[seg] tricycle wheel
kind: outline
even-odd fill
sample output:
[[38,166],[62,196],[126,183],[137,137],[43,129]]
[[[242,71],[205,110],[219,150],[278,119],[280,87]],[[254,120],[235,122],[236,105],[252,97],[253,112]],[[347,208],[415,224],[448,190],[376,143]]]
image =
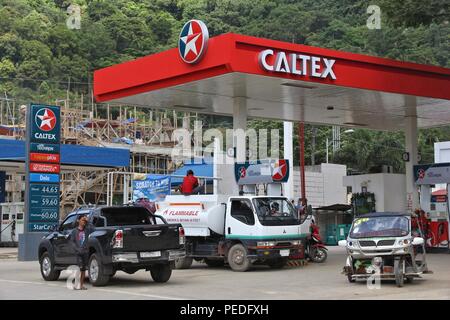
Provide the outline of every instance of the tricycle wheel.
[[401,259],[397,259],[394,261],[394,265],[395,281],[397,286],[399,287],[403,287],[404,283],[403,263],[403,260]]
[[406,283],[410,283],[409,284],[413,282],[414,281],[414,277],[412,276],[407,276],[406,279]]
[[355,281],[356,280],[352,278],[352,274],[347,274],[347,278],[350,283],[354,283]]

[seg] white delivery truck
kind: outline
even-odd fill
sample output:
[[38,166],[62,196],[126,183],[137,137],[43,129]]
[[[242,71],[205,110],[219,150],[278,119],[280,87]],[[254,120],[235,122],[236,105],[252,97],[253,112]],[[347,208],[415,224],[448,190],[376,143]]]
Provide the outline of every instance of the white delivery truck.
[[208,266],[219,266],[227,263],[235,271],[246,271],[254,264],[266,264],[273,268],[282,268],[290,256],[295,256],[299,251],[309,233],[311,217],[298,217],[297,212],[291,203],[286,197],[278,196],[234,196],[208,195],[168,195],[163,203],[158,201],[156,215],[160,215],[166,219],[168,223],[181,223],[185,231],[187,256],[177,262],[177,268],[189,268],[194,260],[204,260]]

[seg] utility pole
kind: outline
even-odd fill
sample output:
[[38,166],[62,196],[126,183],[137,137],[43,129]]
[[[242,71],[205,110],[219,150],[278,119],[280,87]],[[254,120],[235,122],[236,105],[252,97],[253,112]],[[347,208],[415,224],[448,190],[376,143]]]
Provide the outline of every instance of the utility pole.
[[312,134],[311,145],[311,165],[315,166],[315,154],[316,140],[317,128],[314,126],[312,126],[311,129]]
[[300,175],[301,191],[302,205],[306,205],[306,196],[305,175],[305,168],[304,147],[304,123],[300,121],[299,126],[299,133],[300,155],[299,153],[300,159]]

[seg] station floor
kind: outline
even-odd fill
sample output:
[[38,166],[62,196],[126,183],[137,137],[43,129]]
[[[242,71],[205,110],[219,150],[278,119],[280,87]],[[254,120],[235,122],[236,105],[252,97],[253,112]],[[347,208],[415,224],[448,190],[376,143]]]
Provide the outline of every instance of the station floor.
[[149,272],[141,271],[131,275],[119,271],[107,287],[93,287],[88,283],[88,291],[75,291],[67,289],[66,284],[67,275],[62,274],[60,280],[53,282],[46,282],[41,278],[38,262],[17,262],[12,248],[0,248],[0,299],[165,299],[193,299],[197,300],[216,299],[280,299],[284,300],[297,299],[450,299],[450,253],[427,254],[429,267],[435,274],[428,274],[401,288],[396,287],[395,282],[382,282],[380,289],[368,289],[366,282],[349,283],[341,272],[345,259],[344,249],[339,247],[330,247],[328,260],[322,264],[310,263],[302,267],[291,267],[280,270],[272,270],[263,266],[259,266],[248,272],[242,273],[233,272],[227,268],[209,268],[204,264],[196,262],[190,270],[174,270],[171,279],[165,285],[152,282]]

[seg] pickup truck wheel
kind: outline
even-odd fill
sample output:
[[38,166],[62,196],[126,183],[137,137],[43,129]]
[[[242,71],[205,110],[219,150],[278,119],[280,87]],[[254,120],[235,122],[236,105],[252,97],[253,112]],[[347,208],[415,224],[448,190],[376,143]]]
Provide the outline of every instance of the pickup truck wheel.
[[235,245],[231,247],[228,253],[228,263],[233,271],[244,272],[248,270],[250,268],[251,264],[247,256],[247,252],[245,248],[242,244],[235,244]]
[[222,259],[206,259],[205,257],[204,261],[208,267],[223,267],[224,265],[224,260]]
[[55,265],[47,251],[41,255],[40,260],[40,269],[42,277],[47,281],[57,281],[60,275],[60,270],[55,270]]
[[96,254],[95,253],[90,256],[88,267],[89,277],[89,279],[90,283],[94,286],[103,286],[107,284],[110,279],[110,275],[105,274],[104,268],[100,260]]
[[152,279],[156,282],[161,283],[167,282],[170,279],[172,271],[169,264],[158,264],[153,266],[152,266],[150,271]]
[[273,269],[280,269],[284,267],[287,264],[288,258],[280,258],[278,259],[274,259],[267,262],[268,266]]
[[186,258],[179,258],[175,260],[175,269],[189,269],[191,266],[193,262],[193,258],[189,257],[184,257]]

